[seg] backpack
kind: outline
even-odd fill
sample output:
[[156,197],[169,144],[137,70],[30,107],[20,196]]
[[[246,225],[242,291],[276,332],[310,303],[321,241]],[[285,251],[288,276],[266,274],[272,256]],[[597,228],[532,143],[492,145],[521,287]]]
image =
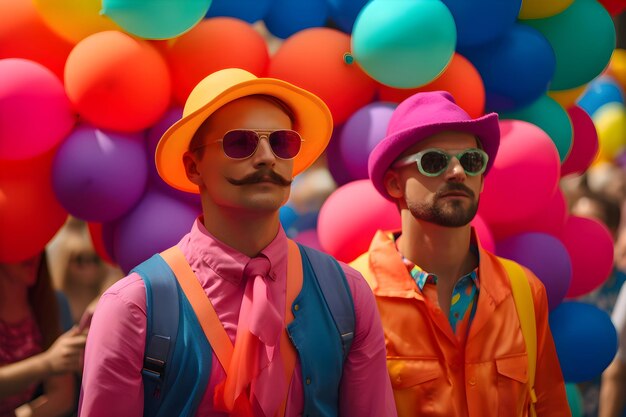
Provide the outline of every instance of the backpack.
[[[146,344],[142,374],[145,391],[160,391],[160,385],[168,374],[176,371],[167,366],[172,359],[172,352],[177,340],[180,309],[178,297],[180,289],[173,271],[160,255],[156,255],[136,268],[136,272],[140,273],[146,286],[147,321],[146,334]],[[298,244],[301,257],[308,259],[313,268],[314,275],[318,283],[340,337],[344,360],[350,351],[355,329],[355,319],[352,297],[343,272],[338,262],[328,255]],[[163,395],[144,395],[144,416],[156,413],[164,400]],[[197,390],[194,402],[197,406],[205,390]],[[157,304],[160,308],[149,308]]]

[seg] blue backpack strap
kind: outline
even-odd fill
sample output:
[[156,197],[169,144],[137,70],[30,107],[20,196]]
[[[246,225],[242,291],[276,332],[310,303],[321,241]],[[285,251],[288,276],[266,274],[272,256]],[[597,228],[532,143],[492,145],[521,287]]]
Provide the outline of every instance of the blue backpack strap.
[[314,272],[338,331],[341,337],[344,359],[346,358],[350,350],[354,336],[355,326],[355,322],[354,305],[350,289],[347,283],[343,270],[337,261],[329,255],[308,247],[299,244],[302,255],[307,257],[313,268]]
[[146,308],[147,320],[146,343],[142,373],[144,386],[144,416],[151,416],[157,414],[163,396],[160,391],[169,370],[167,364],[171,362],[178,331],[179,317],[179,303],[176,279],[173,273],[161,256],[157,254],[130,271],[139,274],[143,280],[146,288]]

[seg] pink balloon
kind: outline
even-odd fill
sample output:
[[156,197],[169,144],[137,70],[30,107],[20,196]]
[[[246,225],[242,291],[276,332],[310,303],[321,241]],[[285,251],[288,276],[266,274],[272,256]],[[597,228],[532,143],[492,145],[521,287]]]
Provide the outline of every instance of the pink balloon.
[[401,228],[400,216],[395,204],[382,197],[374,188],[369,180],[358,180],[342,186],[332,193],[321,208],[318,220],[318,235],[321,246],[328,253],[345,262],[350,262],[368,250],[371,241],[377,230],[392,230]]
[[477,214],[471,222],[471,224],[474,228],[477,234],[481,244],[483,248],[493,253],[496,249],[496,246],[494,236],[486,222]]
[[563,176],[574,173],[580,174],[587,170],[595,158],[598,151],[598,137],[596,129],[592,119],[583,109],[575,105],[567,109],[569,115],[572,122],[573,132],[573,143],[571,152],[561,167],[561,176]]
[[69,134],[75,122],[75,118],[70,102],[65,93],[62,83],[54,73],[39,63],[23,59],[10,58],[0,60],[0,159],[11,160],[29,159],[41,155],[55,147]]
[[575,297],[586,294],[598,287],[608,278],[612,270],[614,250],[611,235],[608,229],[598,221],[594,219],[576,216],[569,216],[561,236],[561,240],[569,253],[572,264],[573,274],[570,287],[567,293],[567,297]]
[[484,220],[490,223],[508,223],[522,220],[540,211],[556,190],[559,178],[560,160],[556,147],[548,135],[540,128],[530,123],[517,120],[501,120],[500,124],[501,134],[501,143],[492,168],[485,178],[484,190],[481,196],[479,212]]
[[317,250],[323,251],[319,241],[318,235],[316,230],[310,229],[311,230],[306,230],[299,233],[293,238],[294,241]]
[[529,217],[521,220],[503,223],[489,223],[490,229],[497,240],[501,240],[508,237],[527,232],[537,232],[546,233],[559,238],[563,230],[568,214],[566,201],[562,191],[558,187],[556,191],[552,196],[540,210]]

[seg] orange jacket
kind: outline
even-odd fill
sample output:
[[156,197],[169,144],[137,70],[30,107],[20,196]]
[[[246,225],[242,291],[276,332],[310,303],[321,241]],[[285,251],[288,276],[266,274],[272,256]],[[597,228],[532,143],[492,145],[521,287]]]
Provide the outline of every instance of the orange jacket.
[[[475,313],[464,350],[458,343],[444,314],[427,302],[409,274],[390,236],[380,230],[374,237],[369,251],[350,264],[363,274],[375,294],[385,333],[388,367],[399,417],[429,416],[508,417],[524,417],[529,415],[528,375],[528,358],[507,273],[496,257],[479,246],[480,261],[478,271],[480,290]],[[525,269],[530,282],[535,308],[537,336],[537,356],[535,390],[537,395],[536,411],[538,417],[571,416],[566,396],[563,378],[548,322],[548,305],[544,286],[534,274]]]

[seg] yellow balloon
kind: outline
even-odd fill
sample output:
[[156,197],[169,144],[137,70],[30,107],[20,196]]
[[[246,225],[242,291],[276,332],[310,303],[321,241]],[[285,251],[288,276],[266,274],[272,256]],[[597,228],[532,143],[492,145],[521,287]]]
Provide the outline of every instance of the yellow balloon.
[[551,90],[546,94],[559,103],[562,107],[566,109],[572,106],[576,101],[582,94],[587,86],[587,84],[584,84],[581,86],[566,90]]
[[110,30],[122,30],[115,22],[106,16],[100,14],[101,4],[101,0],[32,0],[45,23],[58,35],[75,44],[90,35],[98,32]]
[[523,0],[520,12],[518,16],[521,19],[538,19],[553,16],[565,10],[572,4],[574,0]]
[[607,72],[616,79],[623,89],[626,89],[626,50],[617,48],[613,51],[608,67]]
[[593,119],[598,135],[599,148],[598,159],[611,161],[619,154],[626,145],[626,108],[622,103],[608,103],[599,108],[593,115]]

